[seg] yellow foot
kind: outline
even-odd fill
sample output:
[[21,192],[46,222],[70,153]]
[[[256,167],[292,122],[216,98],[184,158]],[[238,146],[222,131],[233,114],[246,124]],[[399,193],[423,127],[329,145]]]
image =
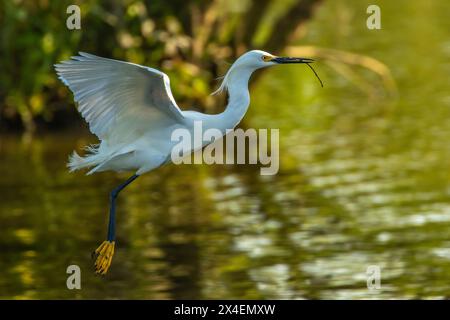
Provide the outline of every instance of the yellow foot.
[[96,258],[95,263],[95,272],[102,275],[106,274],[111,264],[113,255],[114,255],[115,241],[104,241],[95,251],[93,254],[94,258]]

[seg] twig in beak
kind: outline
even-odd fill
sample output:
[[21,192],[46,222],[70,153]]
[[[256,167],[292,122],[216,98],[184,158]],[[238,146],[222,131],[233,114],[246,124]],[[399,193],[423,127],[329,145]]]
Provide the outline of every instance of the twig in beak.
[[325,87],[324,86],[322,81],[314,69],[309,63],[305,63],[313,72],[319,81],[321,85],[321,87]]

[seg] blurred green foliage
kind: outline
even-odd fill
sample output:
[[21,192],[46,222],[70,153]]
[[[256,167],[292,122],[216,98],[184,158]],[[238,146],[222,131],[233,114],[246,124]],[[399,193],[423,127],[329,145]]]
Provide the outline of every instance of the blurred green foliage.
[[[38,125],[53,126],[64,126],[76,119],[75,109],[66,106],[71,99],[69,91],[56,78],[52,65],[81,51],[161,68],[170,76],[174,93],[181,106],[194,105],[203,110],[210,111],[215,102],[209,95],[216,83],[215,79],[224,73],[229,63],[238,55],[250,48],[259,47],[269,51],[279,52],[299,34],[299,28],[310,16],[314,7],[321,0],[290,0],[276,1],[262,0],[230,1],[222,0],[206,1],[202,0],[140,1],[131,0],[119,1],[88,0],[84,1],[14,0],[0,2],[0,103],[0,124],[3,129],[25,129],[31,131]],[[75,3],[81,8],[81,30],[69,30],[66,26],[66,21],[70,14],[66,13],[67,7]]]

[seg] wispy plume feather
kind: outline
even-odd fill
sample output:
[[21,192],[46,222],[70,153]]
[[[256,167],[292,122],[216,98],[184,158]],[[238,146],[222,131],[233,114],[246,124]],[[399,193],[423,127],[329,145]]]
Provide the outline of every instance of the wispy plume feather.
[[233,70],[233,65],[231,65],[231,66],[225,75],[217,78],[217,80],[222,80],[222,81],[219,87],[215,91],[210,94],[212,95],[216,95],[221,93],[227,90],[228,88],[229,73]]

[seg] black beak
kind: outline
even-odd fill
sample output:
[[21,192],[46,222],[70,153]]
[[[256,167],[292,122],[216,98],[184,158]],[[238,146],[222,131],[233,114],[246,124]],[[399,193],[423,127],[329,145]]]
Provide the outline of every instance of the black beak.
[[277,57],[270,60],[273,62],[280,64],[300,63],[310,63],[314,62],[314,60],[309,58],[305,58],[289,57]]

